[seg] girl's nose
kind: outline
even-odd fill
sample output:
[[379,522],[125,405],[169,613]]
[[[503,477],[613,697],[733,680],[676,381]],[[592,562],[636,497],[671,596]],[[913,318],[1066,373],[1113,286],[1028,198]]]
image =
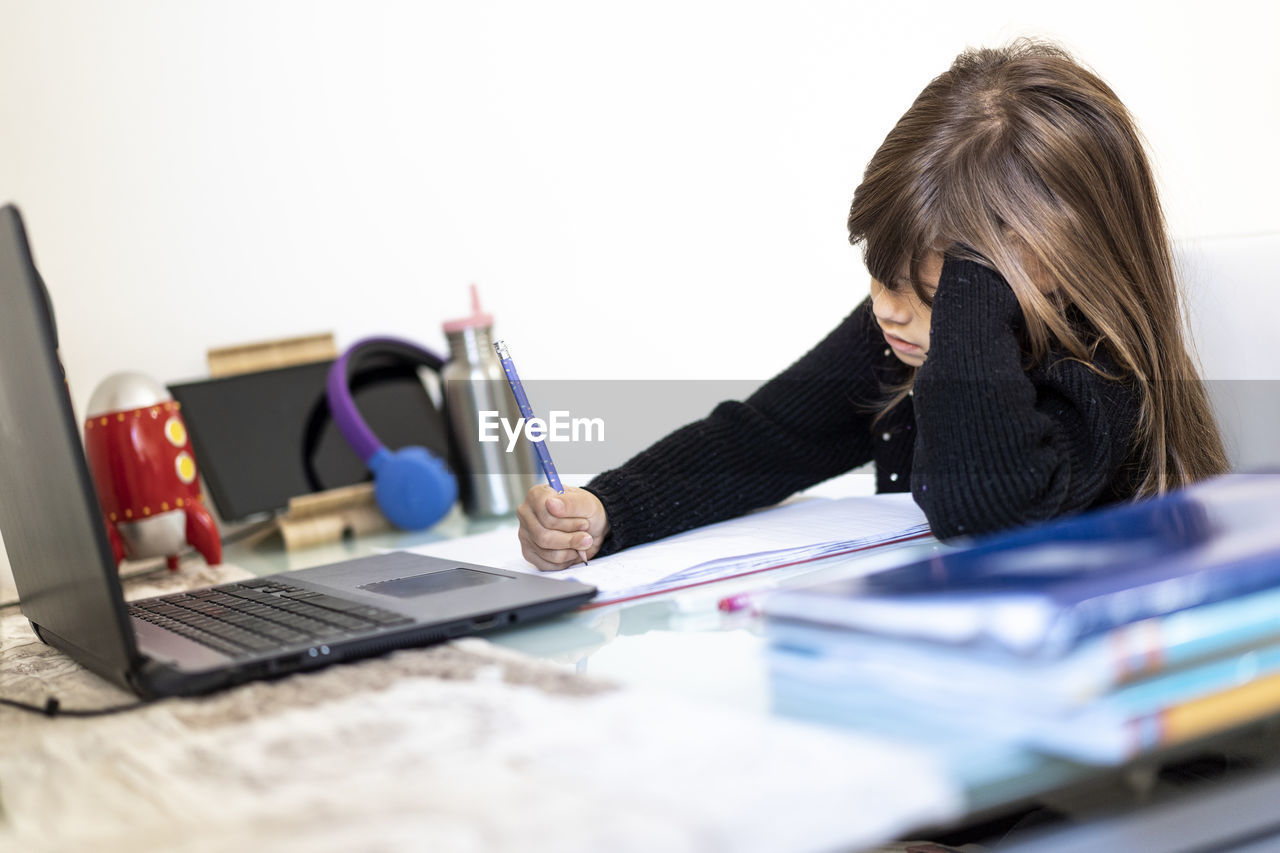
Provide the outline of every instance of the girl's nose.
[[903,325],[909,322],[911,318],[910,308],[906,294],[897,294],[881,286],[873,289],[872,299],[873,303],[873,312],[878,320],[883,323]]

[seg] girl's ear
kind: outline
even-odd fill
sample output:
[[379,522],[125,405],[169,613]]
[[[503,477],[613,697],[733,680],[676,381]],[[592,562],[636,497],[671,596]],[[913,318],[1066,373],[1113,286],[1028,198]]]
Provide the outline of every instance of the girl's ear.
[[1033,254],[1028,253],[1024,257],[1024,268],[1041,293],[1047,296],[1058,290],[1058,284],[1050,275],[1047,270]]
[[1025,240],[1013,233],[1005,231],[1012,247],[1018,256],[1024,271],[1042,294],[1048,296],[1058,290],[1058,284],[1049,273],[1032,248]]

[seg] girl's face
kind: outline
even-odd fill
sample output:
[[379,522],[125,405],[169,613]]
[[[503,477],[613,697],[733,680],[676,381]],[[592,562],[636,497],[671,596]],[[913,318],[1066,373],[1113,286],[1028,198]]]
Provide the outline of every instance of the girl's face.
[[[918,299],[905,271],[892,289],[874,278],[870,284],[873,312],[887,343],[898,359],[906,364],[917,367],[923,364],[927,356],[930,340],[931,310]],[[937,252],[927,255],[920,269],[921,278],[931,292],[936,291],[941,274],[944,256]]]

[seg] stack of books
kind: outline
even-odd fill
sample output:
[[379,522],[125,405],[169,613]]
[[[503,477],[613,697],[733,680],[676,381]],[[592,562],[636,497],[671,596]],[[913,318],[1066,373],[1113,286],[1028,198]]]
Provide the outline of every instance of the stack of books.
[[1008,744],[1090,763],[1118,763],[1153,749],[1179,744],[1280,713],[1280,473],[1231,474],[1161,497],[1013,532],[864,577],[779,592],[765,600],[772,690],[779,710],[910,736],[923,732]]

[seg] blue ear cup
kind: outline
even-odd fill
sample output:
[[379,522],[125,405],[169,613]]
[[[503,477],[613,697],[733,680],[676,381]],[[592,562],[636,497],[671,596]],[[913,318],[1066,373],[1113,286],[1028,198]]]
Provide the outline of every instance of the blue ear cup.
[[367,462],[374,475],[375,498],[384,515],[396,526],[408,530],[417,530],[429,527],[446,514],[458,497],[458,487],[455,478],[443,461],[422,447],[410,445],[394,452],[383,447]]
[[383,514],[396,526],[411,530],[425,529],[435,523],[447,513],[458,497],[457,481],[445,462],[423,447],[413,446],[391,451],[380,442],[356,409],[349,385],[353,367],[360,356],[374,351],[391,354],[409,363],[438,371],[443,365],[442,359],[417,345],[396,338],[370,338],[355,343],[333,363],[327,378],[326,392],[331,413],[340,432],[373,473],[375,498]]

